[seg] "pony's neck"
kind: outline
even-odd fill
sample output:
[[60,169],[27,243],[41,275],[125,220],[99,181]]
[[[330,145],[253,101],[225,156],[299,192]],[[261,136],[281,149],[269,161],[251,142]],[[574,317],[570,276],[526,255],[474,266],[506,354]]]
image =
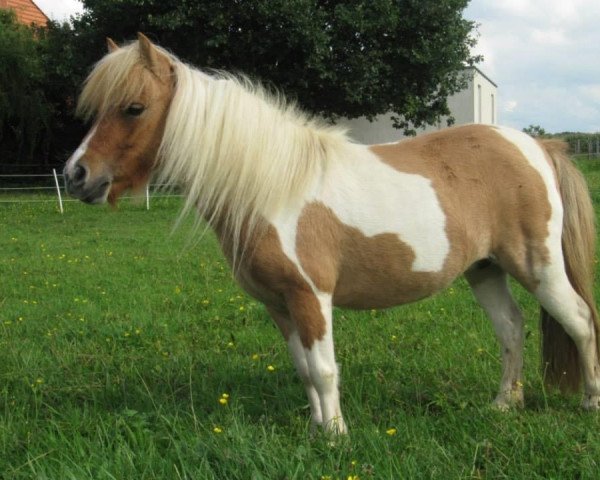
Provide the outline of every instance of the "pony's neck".
[[322,126],[279,98],[267,94],[262,88],[247,81],[230,76],[210,77],[183,64],[177,64],[177,87],[170,109],[160,150],[162,180],[181,185],[186,191],[185,211],[196,207],[212,226],[221,225],[239,240],[242,228],[254,229],[261,220],[273,218],[290,205],[302,199],[331,163],[341,157],[340,151],[348,144],[344,131]]

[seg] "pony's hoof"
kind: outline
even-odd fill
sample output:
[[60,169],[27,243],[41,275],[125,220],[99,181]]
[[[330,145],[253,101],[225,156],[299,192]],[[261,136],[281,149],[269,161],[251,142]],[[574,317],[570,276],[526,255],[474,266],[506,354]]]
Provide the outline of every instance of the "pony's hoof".
[[324,423],[323,427],[325,432],[329,435],[336,437],[342,435],[347,435],[348,431],[345,423],[342,417],[338,416],[333,418],[328,422]]
[[502,412],[506,412],[515,409],[524,409],[524,399],[522,390],[519,389],[508,392],[504,392],[498,395],[492,403],[492,407],[497,410]]
[[582,404],[583,409],[590,411],[596,411],[600,410],[600,396],[598,395],[592,395],[586,394],[584,397]]
[[311,438],[315,438],[321,430],[322,428],[322,422],[318,422],[311,420],[310,425],[310,429],[309,433]]
[[502,412],[507,412],[514,408],[514,407],[507,402],[503,400],[501,400],[495,399],[491,404],[491,408],[497,411]]

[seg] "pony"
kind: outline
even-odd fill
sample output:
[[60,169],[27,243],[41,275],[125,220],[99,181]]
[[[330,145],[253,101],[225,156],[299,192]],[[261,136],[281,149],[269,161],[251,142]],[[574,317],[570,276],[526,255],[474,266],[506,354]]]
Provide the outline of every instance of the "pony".
[[108,53],[93,67],[79,96],[77,112],[86,120],[94,119],[89,132],[63,169],[68,193],[88,203],[115,202],[124,191],[143,187],[155,173],[161,182],[180,186],[185,194],[184,211],[195,210],[215,232],[237,282],[263,304],[282,333],[309,400],[312,423],[338,435],[348,431],[341,410],[332,326],[332,306],[359,309],[383,308],[416,301],[443,289],[462,274],[491,321],[501,346],[502,377],[493,405],[502,410],[523,406],[523,318],[506,283],[509,275],[535,296],[541,306],[542,354],[545,382],[571,392],[584,382],[583,408],[596,411],[600,408],[599,322],[592,289],[595,248],[594,213],[585,180],[566,155],[564,143],[538,140],[510,128],[487,125],[458,126],[390,144],[366,146],[352,142],[342,129],[320,123],[248,79],[223,73],[199,71],[138,33],[137,40],[120,47],[108,38]]

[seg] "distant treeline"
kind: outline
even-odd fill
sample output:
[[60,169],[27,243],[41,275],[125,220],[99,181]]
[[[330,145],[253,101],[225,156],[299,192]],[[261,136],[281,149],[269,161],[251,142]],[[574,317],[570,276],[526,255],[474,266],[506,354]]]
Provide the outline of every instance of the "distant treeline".
[[592,154],[595,156],[600,156],[600,132],[594,133],[570,132],[568,131],[556,133],[547,133],[544,128],[538,125],[530,125],[522,130],[525,132],[534,137],[545,138],[550,138],[561,139],[569,144],[569,152],[576,154]]

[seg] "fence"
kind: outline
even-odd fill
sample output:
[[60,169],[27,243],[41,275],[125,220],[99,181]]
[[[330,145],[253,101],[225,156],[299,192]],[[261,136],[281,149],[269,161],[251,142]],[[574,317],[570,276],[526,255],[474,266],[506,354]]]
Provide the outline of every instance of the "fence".
[[574,151],[573,153],[579,157],[586,155],[589,158],[600,158],[600,141],[599,137],[594,139],[586,140],[577,139],[574,143],[574,145],[570,145],[572,150]]
[[[57,173],[55,168],[50,174],[0,174],[0,204],[5,203],[41,203],[56,202],[62,215],[64,212],[64,204],[67,202],[78,202],[79,200],[64,198],[63,193],[66,193],[64,177],[63,173]],[[152,184],[148,184],[145,190],[145,201],[146,209],[149,210],[151,203],[150,198],[164,185]],[[20,194],[25,192],[50,193],[54,192],[46,198],[22,198],[22,196],[11,196],[11,194]],[[161,195],[161,196],[174,197],[180,197],[181,195],[170,193]],[[10,183],[13,186],[5,186]],[[27,183],[27,187],[22,185]]]

